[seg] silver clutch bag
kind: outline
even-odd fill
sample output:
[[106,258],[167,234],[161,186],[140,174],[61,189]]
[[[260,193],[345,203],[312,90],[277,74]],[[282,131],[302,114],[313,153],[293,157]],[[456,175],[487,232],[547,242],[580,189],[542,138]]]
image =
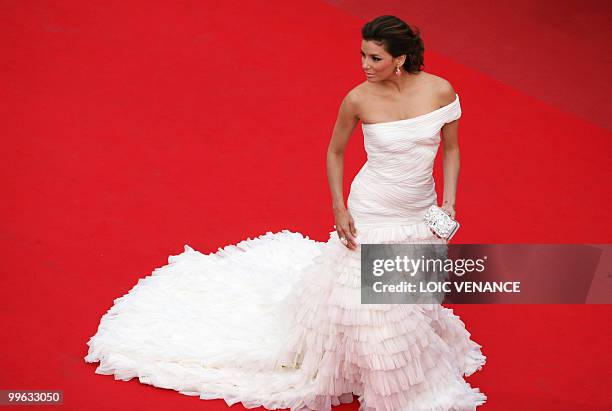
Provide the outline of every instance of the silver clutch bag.
[[435,233],[440,237],[446,239],[447,241],[451,239],[458,229],[460,225],[457,221],[453,219],[437,205],[431,205],[424,217],[426,223],[434,233]]

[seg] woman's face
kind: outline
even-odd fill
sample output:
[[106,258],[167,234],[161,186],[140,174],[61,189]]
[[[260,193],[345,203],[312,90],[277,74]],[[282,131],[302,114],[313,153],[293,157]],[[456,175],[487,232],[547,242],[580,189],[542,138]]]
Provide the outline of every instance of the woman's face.
[[367,81],[380,81],[392,75],[396,68],[396,62],[398,58],[394,58],[387,52],[385,50],[383,46],[371,41],[362,40],[361,49],[362,68],[366,74]]

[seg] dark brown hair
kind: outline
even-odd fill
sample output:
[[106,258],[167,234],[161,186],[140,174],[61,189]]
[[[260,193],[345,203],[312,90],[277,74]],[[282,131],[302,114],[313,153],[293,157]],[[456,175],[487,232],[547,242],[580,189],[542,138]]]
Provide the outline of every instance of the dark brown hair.
[[419,73],[424,65],[424,44],[420,36],[420,30],[417,28],[414,29],[402,20],[392,15],[384,15],[375,18],[363,26],[361,32],[363,40],[369,41],[373,41],[383,46],[386,51],[394,57],[396,57],[406,54],[406,60],[403,66],[406,71],[412,73]]

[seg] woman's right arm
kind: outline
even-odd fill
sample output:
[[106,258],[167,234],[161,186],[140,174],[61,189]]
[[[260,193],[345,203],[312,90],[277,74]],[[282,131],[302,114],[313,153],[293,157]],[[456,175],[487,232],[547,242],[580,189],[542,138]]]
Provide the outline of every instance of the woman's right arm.
[[357,248],[356,235],[356,229],[353,220],[344,203],[343,186],[344,153],[349,140],[359,120],[355,93],[352,89],[342,101],[337,118],[328,147],[327,154],[327,173],[332,199],[332,206],[335,220],[336,230],[340,239],[346,238],[348,240],[346,246],[353,250]]

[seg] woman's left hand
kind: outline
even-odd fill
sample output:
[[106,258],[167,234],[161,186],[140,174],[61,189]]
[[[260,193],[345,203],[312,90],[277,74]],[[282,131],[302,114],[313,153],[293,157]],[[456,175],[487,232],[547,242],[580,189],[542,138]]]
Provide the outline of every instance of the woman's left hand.
[[440,208],[445,212],[453,219],[455,219],[455,216],[456,214],[454,206],[453,206],[449,204],[443,204]]

